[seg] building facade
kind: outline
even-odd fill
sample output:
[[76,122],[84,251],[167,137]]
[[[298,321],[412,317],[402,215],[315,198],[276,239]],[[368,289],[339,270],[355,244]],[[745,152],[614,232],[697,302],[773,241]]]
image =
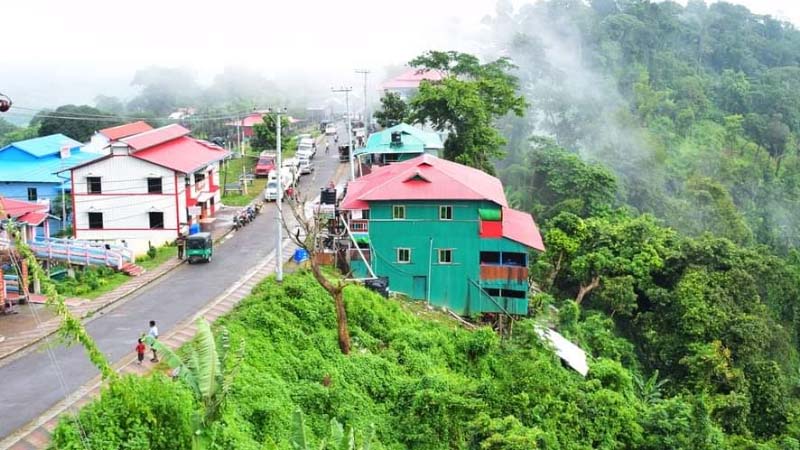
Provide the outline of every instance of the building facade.
[[[0,149],[0,195],[8,199],[38,203],[52,208],[52,213],[60,217],[63,210],[60,206],[62,199],[67,199],[71,188],[68,173],[59,175],[56,173],[71,166],[96,158],[96,154],[82,152],[80,143],[62,134],[56,134],[12,143]],[[62,221],[58,218],[48,217],[49,230],[54,233],[62,229]],[[71,217],[64,217],[64,222],[69,225]]]
[[531,250],[543,251],[544,247],[537,227],[530,215],[509,208],[499,180],[480,171],[429,155],[423,155],[407,161],[378,168],[372,173],[350,183],[340,209],[344,211],[350,228],[361,251],[352,248],[348,251],[351,268],[356,276],[368,277],[367,264],[376,275],[388,277],[390,289],[464,315],[490,312],[523,315],[528,313],[528,255]]
[[75,216],[74,238],[79,239],[124,242],[138,254],[145,252],[150,244],[158,246],[175,240],[179,233],[187,233],[192,225],[212,220],[220,203],[219,162],[230,154],[216,145],[189,137],[189,131],[177,124],[138,134],[111,144],[109,154],[70,169],[72,177],[72,199]]

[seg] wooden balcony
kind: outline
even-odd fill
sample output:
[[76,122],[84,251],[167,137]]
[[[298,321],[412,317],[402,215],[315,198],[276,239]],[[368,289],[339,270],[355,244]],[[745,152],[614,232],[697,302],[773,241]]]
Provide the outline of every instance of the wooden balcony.
[[480,279],[485,281],[494,280],[499,280],[521,282],[526,282],[528,278],[528,268],[521,266],[495,265],[482,264],[480,266]]

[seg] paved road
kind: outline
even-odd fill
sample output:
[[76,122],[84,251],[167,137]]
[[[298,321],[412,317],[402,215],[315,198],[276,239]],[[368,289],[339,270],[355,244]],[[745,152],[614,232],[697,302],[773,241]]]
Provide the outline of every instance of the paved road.
[[[86,327],[110,361],[117,361],[134,349],[135,341],[139,334],[147,329],[149,319],[157,320],[161,334],[165,335],[177,323],[189,317],[207,303],[222,293],[252,267],[265,258],[275,247],[275,207],[270,204],[255,221],[232,235],[224,244],[215,249],[214,262],[207,264],[183,265],[137,293],[120,305],[88,323]],[[40,415],[100,373],[91,365],[81,346],[66,347],[58,346],[53,349],[56,358],[55,362],[41,349],[0,368],[0,440]],[[314,160],[316,168],[315,173],[301,177],[300,190],[310,198],[314,198],[319,188],[328,184],[339,164],[336,152],[332,151],[326,157],[323,143]]]

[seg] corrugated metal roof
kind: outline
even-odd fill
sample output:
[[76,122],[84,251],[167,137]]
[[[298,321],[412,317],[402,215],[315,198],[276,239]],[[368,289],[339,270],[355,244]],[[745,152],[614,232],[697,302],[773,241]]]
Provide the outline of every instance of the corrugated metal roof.
[[548,328],[542,328],[537,326],[534,331],[543,339],[552,345],[557,355],[576,371],[585,377],[588,373],[589,369],[585,353],[581,348],[569,341],[556,331]]
[[35,157],[40,158],[59,153],[62,147],[67,146],[73,149],[82,145],[81,143],[59,133],[12,143],[0,149],[0,152],[10,147],[14,147]]
[[153,127],[143,121],[139,121],[130,123],[113,127],[106,128],[99,131],[99,133],[112,141],[128,137],[148,131],[153,130]]
[[173,124],[148,131],[119,140],[127,144],[136,151],[147,149],[187,135],[191,132],[187,129],[177,124]]
[[63,159],[51,156],[34,161],[3,161],[0,165],[0,181],[5,182],[24,182],[63,183],[64,179],[55,175],[56,172],[72,167],[102,156],[95,153],[90,153],[73,150],[68,158]]
[[503,237],[522,244],[540,251],[545,251],[545,249],[540,232],[532,216],[527,213],[504,207],[502,214],[502,233]]
[[49,207],[46,205],[0,197],[0,208],[1,206],[5,218],[5,215],[11,215],[12,218],[18,218],[30,213],[47,213]]
[[[408,124],[403,123],[372,134],[371,134],[368,139],[365,147],[356,149],[353,155],[370,154],[403,153],[422,153],[426,150],[433,149],[440,150],[444,148],[441,138],[437,133],[420,130]],[[392,134],[396,132],[401,132],[401,145],[392,145]]]
[[503,208],[503,237],[544,252],[544,247],[541,235],[533,219],[529,214],[514,210],[508,207],[502,184],[498,179],[479,170],[430,155],[425,154],[407,161],[376,168],[372,173],[348,183],[346,195],[340,207],[347,210],[368,209],[370,201],[415,200],[490,200]]
[[131,156],[184,173],[191,173],[211,163],[224,159],[230,152],[209,142],[182,136],[163,143],[135,152]]
[[[430,155],[425,154],[406,161],[376,168],[373,172],[348,184],[348,192],[342,207],[346,209],[362,209],[361,206],[349,208],[350,204],[359,205],[358,201],[397,200],[490,200],[501,206],[508,206],[502,186],[499,180],[479,170],[465,166]],[[417,172],[427,181],[416,179]]]

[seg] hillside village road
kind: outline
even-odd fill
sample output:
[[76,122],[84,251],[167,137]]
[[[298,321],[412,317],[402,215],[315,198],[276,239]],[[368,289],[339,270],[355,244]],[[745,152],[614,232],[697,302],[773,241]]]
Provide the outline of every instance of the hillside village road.
[[[134,350],[137,337],[147,329],[149,319],[157,320],[161,335],[166,335],[173,326],[189,317],[219,295],[270,254],[275,247],[276,211],[274,205],[268,205],[253,223],[236,232],[222,245],[216,247],[212,263],[206,264],[183,265],[133,295],[129,299],[86,324],[87,329],[110,361],[115,362]],[[52,349],[57,361],[53,362],[43,347],[0,368],[0,440],[34,419],[99,374],[89,361],[81,346],[57,346]],[[325,156],[324,140],[314,160],[316,171],[301,178],[300,192],[310,199],[315,198],[320,188],[329,184],[339,164],[337,151]],[[346,131],[340,131],[340,136],[346,136]],[[331,150],[335,147],[331,138]]]

